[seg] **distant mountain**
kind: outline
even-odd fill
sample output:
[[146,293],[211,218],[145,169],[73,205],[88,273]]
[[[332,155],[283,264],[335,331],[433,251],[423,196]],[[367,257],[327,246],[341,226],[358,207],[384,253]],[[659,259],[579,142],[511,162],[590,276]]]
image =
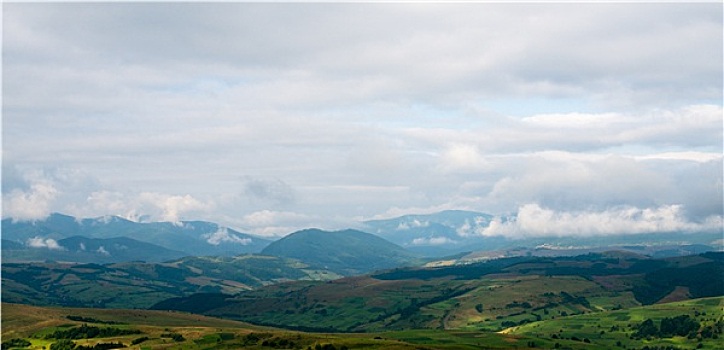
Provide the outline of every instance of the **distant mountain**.
[[[243,233],[208,222],[198,221],[187,221],[179,223],[162,222],[144,223],[135,222],[114,216],[107,216],[91,219],[79,219],[69,216],[55,213],[44,220],[34,221],[23,221],[15,222],[9,219],[2,220],[2,231],[3,239],[27,245],[32,240],[42,239],[44,243],[49,239],[56,242],[68,238],[76,236],[82,236],[90,238],[105,239],[119,237],[126,237],[159,246],[169,250],[181,252],[185,255],[216,255],[231,256],[239,254],[254,253],[261,251],[271,241]],[[42,248],[42,244],[38,244],[38,248]]]
[[107,263],[127,261],[138,261],[157,262],[179,258],[185,256],[183,252],[170,250],[160,246],[125,237],[105,238],[89,238],[81,236],[74,236],[60,240],[55,244],[40,238],[32,239],[25,245],[10,241],[7,248],[4,243],[2,249],[4,261],[67,261],[91,263]]
[[351,275],[418,263],[419,261],[414,254],[386,240],[371,234],[355,230],[336,231],[332,232],[315,229],[308,229],[293,233],[271,244],[262,250],[261,254],[296,259],[316,267],[330,270],[343,275]]
[[367,230],[407,249],[428,256],[438,256],[449,255],[465,251],[498,249],[511,243],[501,237],[483,237],[477,232],[482,228],[487,227],[493,219],[492,215],[477,212],[457,210],[449,210],[437,213],[421,215],[407,215],[395,218],[380,220],[372,220],[363,222]]
[[[614,249],[644,250],[647,254],[658,257],[679,256],[708,251],[722,250],[721,232],[688,233],[674,232],[667,232],[640,234],[617,234],[592,236],[566,235],[555,237],[519,237],[512,239],[500,236],[484,236],[480,233],[490,225],[493,215],[470,211],[451,210],[425,215],[409,215],[383,220],[372,220],[363,222],[365,230],[386,239],[411,251],[430,257],[441,257],[467,252],[489,252],[481,255],[499,257],[519,255],[522,249],[533,255],[575,255]],[[514,216],[502,217],[502,221],[514,219]],[[690,247],[685,249],[676,249],[677,245]]]

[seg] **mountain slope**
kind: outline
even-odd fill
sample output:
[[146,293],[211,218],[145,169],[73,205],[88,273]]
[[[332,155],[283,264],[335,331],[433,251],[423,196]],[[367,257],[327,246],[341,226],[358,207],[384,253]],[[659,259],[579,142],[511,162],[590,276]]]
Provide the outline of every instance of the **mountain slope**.
[[343,275],[350,275],[412,264],[417,262],[413,254],[398,246],[374,235],[356,230],[349,230],[329,232],[316,229],[309,229],[293,233],[271,244],[262,250],[261,254],[282,257],[297,259],[313,266],[330,270]]
[[[92,219],[79,219],[69,216],[55,213],[44,220],[34,221],[16,222],[9,219],[2,220],[2,227],[3,239],[28,245],[29,240],[38,238],[44,240],[51,239],[57,241],[75,236],[84,236],[90,238],[105,239],[119,237],[126,237],[163,247],[170,250],[182,252],[186,255],[220,255],[231,256],[239,254],[256,253],[269,244],[268,240],[243,233],[208,222],[192,221],[178,223],[162,222],[145,223],[135,222],[113,216],[108,216]],[[142,260],[155,261],[151,256]]]

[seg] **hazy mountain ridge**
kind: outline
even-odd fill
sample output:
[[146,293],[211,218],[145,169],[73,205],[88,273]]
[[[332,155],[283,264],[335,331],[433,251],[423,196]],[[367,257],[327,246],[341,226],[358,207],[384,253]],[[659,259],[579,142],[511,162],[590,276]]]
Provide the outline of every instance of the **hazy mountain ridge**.
[[[291,257],[301,259],[320,268],[327,266],[344,275],[368,272],[379,269],[419,263],[415,255],[431,258],[459,255],[445,263],[461,263],[516,255],[575,255],[614,249],[627,250],[655,256],[669,256],[693,254],[709,250],[722,250],[722,241],[719,233],[684,233],[673,232],[595,236],[536,237],[511,239],[499,236],[490,237],[481,234],[493,219],[491,215],[469,211],[452,210],[428,215],[407,215],[391,219],[366,221],[363,231],[344,229],[345,235],[314,229],[301,230],[274,241],[247,234],[209,222],[199,221],[139,223],[112,216],[89,219],[79,219],[60,214],[53,214],[44,220],[21,222],[6,219],[2,221],[3,247],[4,257],[10,261],[36,261],[49,260],[102,263],[134,260],[161,261],[186,256],[232,256],[240,254],[259,253]],[[78,236],[92,240],[93,250],[79,248],[81,242],[63,241]],[[121,237],[138,241],[132,244],[104,243],[96,240],[117,239]],[[111,251],[109,247],[135,246],[134,249]],[[263,251],[271,244],[273,248]]]
[[[615,249],[628,250],[641,250],[651,254],[666,250],[661,256],[686,255],[702,252],[697,250],[676,252],[676,246],[707,246],[709,250],[720,250],[724,247],[721,232],[705,232],[695,233],[665,232],[641,234],[576,235],[564,235],[545,237],[521,237],[509,238],[501,236],[492,236],[483,234],[494,218],[492,215],[473,211],[449,210],[431,214],[417,215],[406,215],[388,219],[364,221],[365,229],[407,249],[430,257],[450,255],[466,252],[473,252],[470,257],[473,261],[477,252],[496,252],[500,254],[477,254],[498,257],[508,256],[505,252],[515,255],[514,250],[524,248],[535,254],[537,248],[539,253],[546,254],[545,249],[551,254],[574,255]],[[502,222],[515,219],[515,215],[496,218]]]
[[[16,222],[10,219],[2,220],[3,239],[23,244],[29,249],[66,250],[71,251],[72,247],[56,246],[61,240],[76,236],[82,236],[93,239],[105,239],[125,237],[162,247],[167,250],[181,252],[181,256],[223,255],[228,256],[258,252],[269,244],[269,240],[236,231],[213,223],[200,221],[186,221],[178,223],[162,222],[142,223],[130,221],[116,216],[108,216],[92,219],[79,219],[66,215],[55,213],[44,220]],[[162,250],[155,253],[149,251],[147,257],[137,256],[134,260],[160,261],[154,255],[169,255]],[[170,258],[180,257],[177,255]]]
[[446,255],[486,248],[493,249],[503,247],[505,239],[495,238],[484,239],[477,231],[487,226],[492,219],[492,215],[477,212],[457,210],[448,210],[431,214],[412,214],[388,219],[376,220],[370,220],[363,222],[365,229],[407,249],[430,256],[436,256]]
[[[180,258],[187,255],[186,253],[172,250],[153,244],[140,241],[127,237],[101,238],[90,238],[82,236],[74,236],[53,242],[47,239],[33,238],[28,242],[30,246],[15,242],[3,240],[3,262],[32,261],[69,261],[83,263],[108,263],[141,260],[151,262],[158,262]],[[6,242],[10,243],[9,247],[5,247]]]

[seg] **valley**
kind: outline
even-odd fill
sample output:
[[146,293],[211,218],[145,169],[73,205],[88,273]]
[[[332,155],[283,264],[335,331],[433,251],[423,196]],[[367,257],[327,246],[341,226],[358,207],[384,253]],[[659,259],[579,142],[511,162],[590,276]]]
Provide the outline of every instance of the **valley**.
[[[661,243],[652,245],[627,237],[618,237],[618,245],[604,246],[592,239],[575,241],[565,239],[542,245],[540,241],[481,240],[489,249],[466,252],[454,249],[455,242],[443,249],[408,249],[412,243],[393,243],[383,237],[434,237],[447,231],[450,236],[473,220],[481,226],[485,222],[478,213],[456,211],[435,216],[412,216],[368,223],[378,234],[357,230],[325,231],[313,228],[294,232],[276,241],[263,241],[253,251],[194,256],[183,253],[192,246],[165,245],[169,238],[163,234],[180,235],[208,249],[229,249],[254,239],[211,223],[145,225],[111,218],[74,220],[57,215],[43,222],[17,224],[3,220],[2,315],[4,349],[20,348],[60,350],[69,346],[79,350],[101,350],[122,346],[141,349],[512,349],[548,348],[553,349],[716,349],[724,326],[724,252],[716,251],[717,240],[709,234],[682,236],[660,233]],[[60,339],[67,334],[88,333],[113,334],[99,338]],[[687,331],[669,331],[671,322],[684,322]],[[457,236],[468,243],[474,238]]]
[[309,331],[351,332],[417,329],[460,329],[496,332],[514,326],[572,315],[624,309],[656,303],[667,298],[691,299],[724,295],[724,286],[717,280],[702,276],[724,276],[724,253],[709,253],[685,258],[653,259],[613,253],[609,255],[592,254],[583,256],[551,258],[523,257],[500,259],[481,263],[438,268],[404,268],[368,275],[344,278],[325,282],[314,281],[281,283],[235,294],[216,297],[217,302],[209,303],[210,294],[170,299],[155,305],[154,309],[184,311],[240,320],[258,324]]

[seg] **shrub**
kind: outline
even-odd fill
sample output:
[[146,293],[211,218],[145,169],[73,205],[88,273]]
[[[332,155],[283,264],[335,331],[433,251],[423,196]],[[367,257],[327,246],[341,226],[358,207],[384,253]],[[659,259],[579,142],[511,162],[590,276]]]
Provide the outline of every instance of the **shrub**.
[[6,350],[12,348],[25,348],[30,346],[31,344],[30,342],[24,339],[18,338],[14,338],[4,342],[3,341],[1,346],[2,350]]

